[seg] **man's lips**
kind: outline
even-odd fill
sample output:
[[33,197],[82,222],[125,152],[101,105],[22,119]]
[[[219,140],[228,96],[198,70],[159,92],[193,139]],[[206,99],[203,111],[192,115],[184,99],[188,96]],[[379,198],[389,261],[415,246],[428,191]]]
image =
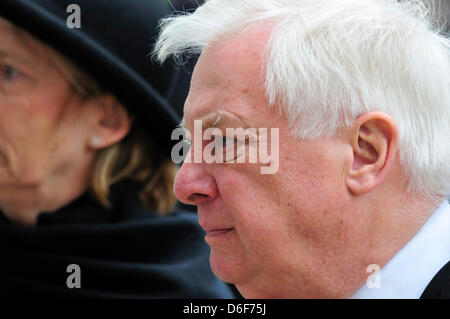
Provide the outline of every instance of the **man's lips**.
[[210,236],[212,237],[222,235],[231,231],[235,229],[233,228],[218,228],[216,229],[206,230],[206,236]]
[[229,233],[234,230],[235,230],[234,226],[232,224],[222,220],[214,220],[211,218],[205,218],[206,216],[199,211],[198,216],[199,217],[198,221],[201,227],[206,233],[206,237],[216,237]]

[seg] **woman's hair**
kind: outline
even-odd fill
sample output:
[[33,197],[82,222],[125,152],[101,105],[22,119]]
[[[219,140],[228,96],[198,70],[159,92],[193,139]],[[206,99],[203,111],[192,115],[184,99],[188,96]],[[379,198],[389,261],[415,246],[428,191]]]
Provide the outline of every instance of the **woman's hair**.
[[[152,145],[152,138],[148,137],[139,122],[134,122],[127,136],[119,142],[99,151],[96,157],[90,182],[89,189],[93,196],[105,207],[109,206],[108,196],[112,185],[124,179],[132,179],[141,185],[139,196],[146,208],[157,211],[162,214],[170,212],[175,205],[176,201],[172,188],[177,168],[171,160]],[[46,53],[54,65],[64,76],[76,92],[84,99],[89,99],[107,93],[100,86],[97,81],[68,59],[47,45],[36,40],[26,31],[15,26],[0,16],[0,22],[29,46],[38,43],[40,48]]]
[[264,69],[266,93],[270,107],[279,106],[279,110],[287,115],[294,134],[300,138],[311,139],[321,136],[332,136],[345,126],[350,126],[358,116],[371,111],[382,111],[393,117],[399,128],[399,155],[409,191],[416,191],[426,196],[446,196],[450,191],[450,40],[443,35],[431,16],[431,9],[427,2],[416,0],[282,0],[208,0],[193,13],[169,17],[162,21],[160,35],[153,54],[162,62],[172,55],[179,62],[185,55],[201,53],[204,49],[225,38],[254,25],[271,25],[271,36],[265,51]]
[[[110,187],[121,180],[129,179],[139,182],[142,186],[139,196],[146,208],[165,214],[172,210],[176,202],[172,189],[177,168],[170,158],[163,156],[154,146],[139,122],[134,122],[127,136],[120,142],[99,151],[95,160],[94,167],[89,187],[92,194],[104,207],[109,206],[108,198]],[[55,66],[60,70],[74,89],[78,93],[85,99],[92,98],[105,92],[94,79],[66,58],[54,50],[47,47],[49,53]]]

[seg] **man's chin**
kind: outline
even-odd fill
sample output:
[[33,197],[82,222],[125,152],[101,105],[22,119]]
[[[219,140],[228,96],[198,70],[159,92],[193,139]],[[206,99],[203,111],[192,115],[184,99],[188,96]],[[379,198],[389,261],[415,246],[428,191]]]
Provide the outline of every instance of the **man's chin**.
[[211,248],[210,263],[211,269],[215,276],[221,280],[228,283],[235,284],[241,282],[250,276],[250,269],[248,268],[248,264],[243,261],[239,256],[236,256],[236,250],[230,249],[228,253]]

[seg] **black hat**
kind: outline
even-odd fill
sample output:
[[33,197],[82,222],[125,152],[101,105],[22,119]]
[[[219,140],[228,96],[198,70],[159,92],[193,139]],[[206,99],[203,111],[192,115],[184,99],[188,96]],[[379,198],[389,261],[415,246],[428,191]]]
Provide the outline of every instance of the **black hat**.
[[[179,123],[179,118],[175,109],[181,106],[171,106],[170,101],[183,101],[177,94],[183,95],[187,92],[185,87],[181,87],[181,92],[177,92],[182,72],[169,65],[160,66],[152,62],[150,55],[157,33],[158,20],[170,13],[162,0],[1,0],[0,16],[45,42],[70,59],[92,76],[106,89],[115,95],[121,102],[147,130],[153,141],[167,153],[172,145],[170,139],[172,129]],[[72,22],[73,4],[78,5],[80,14],[80,29],[71,22],[68,27],[67,21]]]

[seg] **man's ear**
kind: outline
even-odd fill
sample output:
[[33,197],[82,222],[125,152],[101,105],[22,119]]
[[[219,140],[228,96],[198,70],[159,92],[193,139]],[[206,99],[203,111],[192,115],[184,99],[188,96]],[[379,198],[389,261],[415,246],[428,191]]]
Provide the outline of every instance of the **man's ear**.
[[391,117],[384,113],[380,112],[370,112],[361,116],[355,121],[351,131],[350,139],[353,152],[352,162],[348,169],[346,180],[347,187],[353,194],[362,194],[370,191],[382,183],[393,163],[397,152],[398,142],[398,131],[396,123]]
[[110,94],[104,94],[95,98],[94,98],[89,102],[97,110],[94,112],[93,127],[89,136],[88,145],[91,149],[101,149],[112,145],[120,141],[127,135],[130,130],[133,120],[125,108],[117,101],[115,97]]

